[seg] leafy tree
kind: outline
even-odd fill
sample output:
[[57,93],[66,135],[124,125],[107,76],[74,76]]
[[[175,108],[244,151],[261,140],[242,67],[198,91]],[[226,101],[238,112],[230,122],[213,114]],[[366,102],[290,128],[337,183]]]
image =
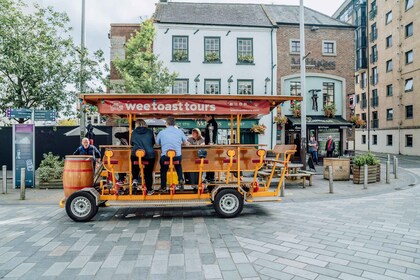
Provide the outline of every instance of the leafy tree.
[[[63,110],[66,116],[70,113],[77,96],[75,89],[71,90],[69,85],[73,85],[78,91],[83,81],[88,81],[94,78],[100,78],[103,73],[99,70],[99,66],[103,59],[101,51],[95,53],[91,59],[87,51],[76,47],[70,35],[69,19],[66,14],[54,11],[52,7],[43,8],[36,4],[34,6],[34,12],[30,14],[24,11],[28,7],[19,0],[0,0],[0,95],[2,100],[0,104],[0,111],[4,112],[7,107],[17,108],[55,109],[58,113]],[[85,69],[81,72],[81,64]],[[25,119],[19,119],[20,124]]]
[[125,47],[125,59],[117,59],[113,61],[114,65],[124,81],[122,87],[118,85],[110,85],[116,91],[136,93],[163,93],[167,92],[167,88],[172,85],[177,75],[177,74],[168,72],[169,71],[152,51],[152,44],[156,32],[151,19],[148,19],[140,24],[140,31],[136,31],[135,36],[131,37]]

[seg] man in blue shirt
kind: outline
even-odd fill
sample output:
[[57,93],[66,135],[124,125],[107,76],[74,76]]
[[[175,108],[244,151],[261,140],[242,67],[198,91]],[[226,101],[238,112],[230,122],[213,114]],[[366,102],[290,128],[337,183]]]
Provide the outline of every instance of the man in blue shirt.
[[160,162],[161,170],[160,168],[161,176],[161,189],[164,190],[166,189],[166,182],[167,172],[169,168],[168,164],[165,165],[164,162],[170,160],[166,154],[168,150],[174,150],[176,153],[175,158],[174,156],[173,161],[179,161],[179,164],[175,165],[175,169],[177,173],[180,184],[182,187],[184,182],[182,169],[181,162],[182,158],[181,151],[181,144],[189,145],[187,138],[181,130],[175,127],[175,120],[173,116],[169,116],[166,121],[167,128],[158,133],[157,139],[157,143],[161,146],[161,155]]

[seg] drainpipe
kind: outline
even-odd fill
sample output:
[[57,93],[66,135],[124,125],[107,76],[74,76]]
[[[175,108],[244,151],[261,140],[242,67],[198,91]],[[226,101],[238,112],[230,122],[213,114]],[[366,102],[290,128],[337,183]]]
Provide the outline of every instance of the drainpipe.
[[[274,76],[273,72],[274,70],[274,66],[273,62],[274,56],[273,58],[274,53],[273,46],[273,32],[274,28],[271,28],[270,40],[271,52],[271,59],[270,68],[271,76],[271,95],[274,95],[273,87],[274,81],[273,82]],[[270,114],[271,131],[270,144],[271,148],[273,148],[273,142],[274,126],[272,122],[273,118],[273,111],[271,111]]]

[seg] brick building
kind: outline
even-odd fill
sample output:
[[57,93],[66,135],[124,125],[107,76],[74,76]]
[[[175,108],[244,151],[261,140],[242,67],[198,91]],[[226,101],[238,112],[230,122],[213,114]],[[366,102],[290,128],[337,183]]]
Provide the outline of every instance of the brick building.
[[[305,48],[308,55],[306,59],[306,94],[305,92],[307,123],[307,135],[316,137],[320,145],[319,153],[322,157],[325,152],[323,148],[329,135],[333,136],[337,149],[337,154],[341,154],[346,150],[350,148],[347,142],[349,134],[346,128],[350,126],[347,120],[351,113],[350,98],[354,93],[354,27],[305,7]],[[267,9],[278,27],[277,34],[277,93],[283,95],[301,95],[300,88],[300,59],[299,6],[289,6],[267,5]],[[286,143],[295,143],[300,137],[300,117],[293,116],[293,106],[286,105],[281,108],[282,113],[290,118],[283,136]],[[332,104],[336,107],[335,117],[325,117],[324,106]]]
[[356,0],[346,0],[335,14],[336,18],[364,26],[365,32],[356,33],[356,44],[366,48],[365,60],[356,60],[357,66],[355,76],[355,114],[366,121],[366,126],[356,129],[356,148],[359,150],[411,155],[420,155],[420,119],[415,117],[420,107],[420,100],[415,96],[420,80],[419,68],[420,62],[419,51],[420,41],[419,36],[415,36],[415,31],[420,29],[420,22],[418,18],[420,7],[414,0],[394,1]]

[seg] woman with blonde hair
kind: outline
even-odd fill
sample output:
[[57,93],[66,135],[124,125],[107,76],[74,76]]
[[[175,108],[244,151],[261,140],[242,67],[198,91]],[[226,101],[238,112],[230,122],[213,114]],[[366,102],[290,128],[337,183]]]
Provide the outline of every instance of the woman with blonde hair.
[[192,135],[186,140],[192,145],[203,145],[205,144],[205,140],[204,137],[202,137],[200,129],[196,128],[192,129]]

